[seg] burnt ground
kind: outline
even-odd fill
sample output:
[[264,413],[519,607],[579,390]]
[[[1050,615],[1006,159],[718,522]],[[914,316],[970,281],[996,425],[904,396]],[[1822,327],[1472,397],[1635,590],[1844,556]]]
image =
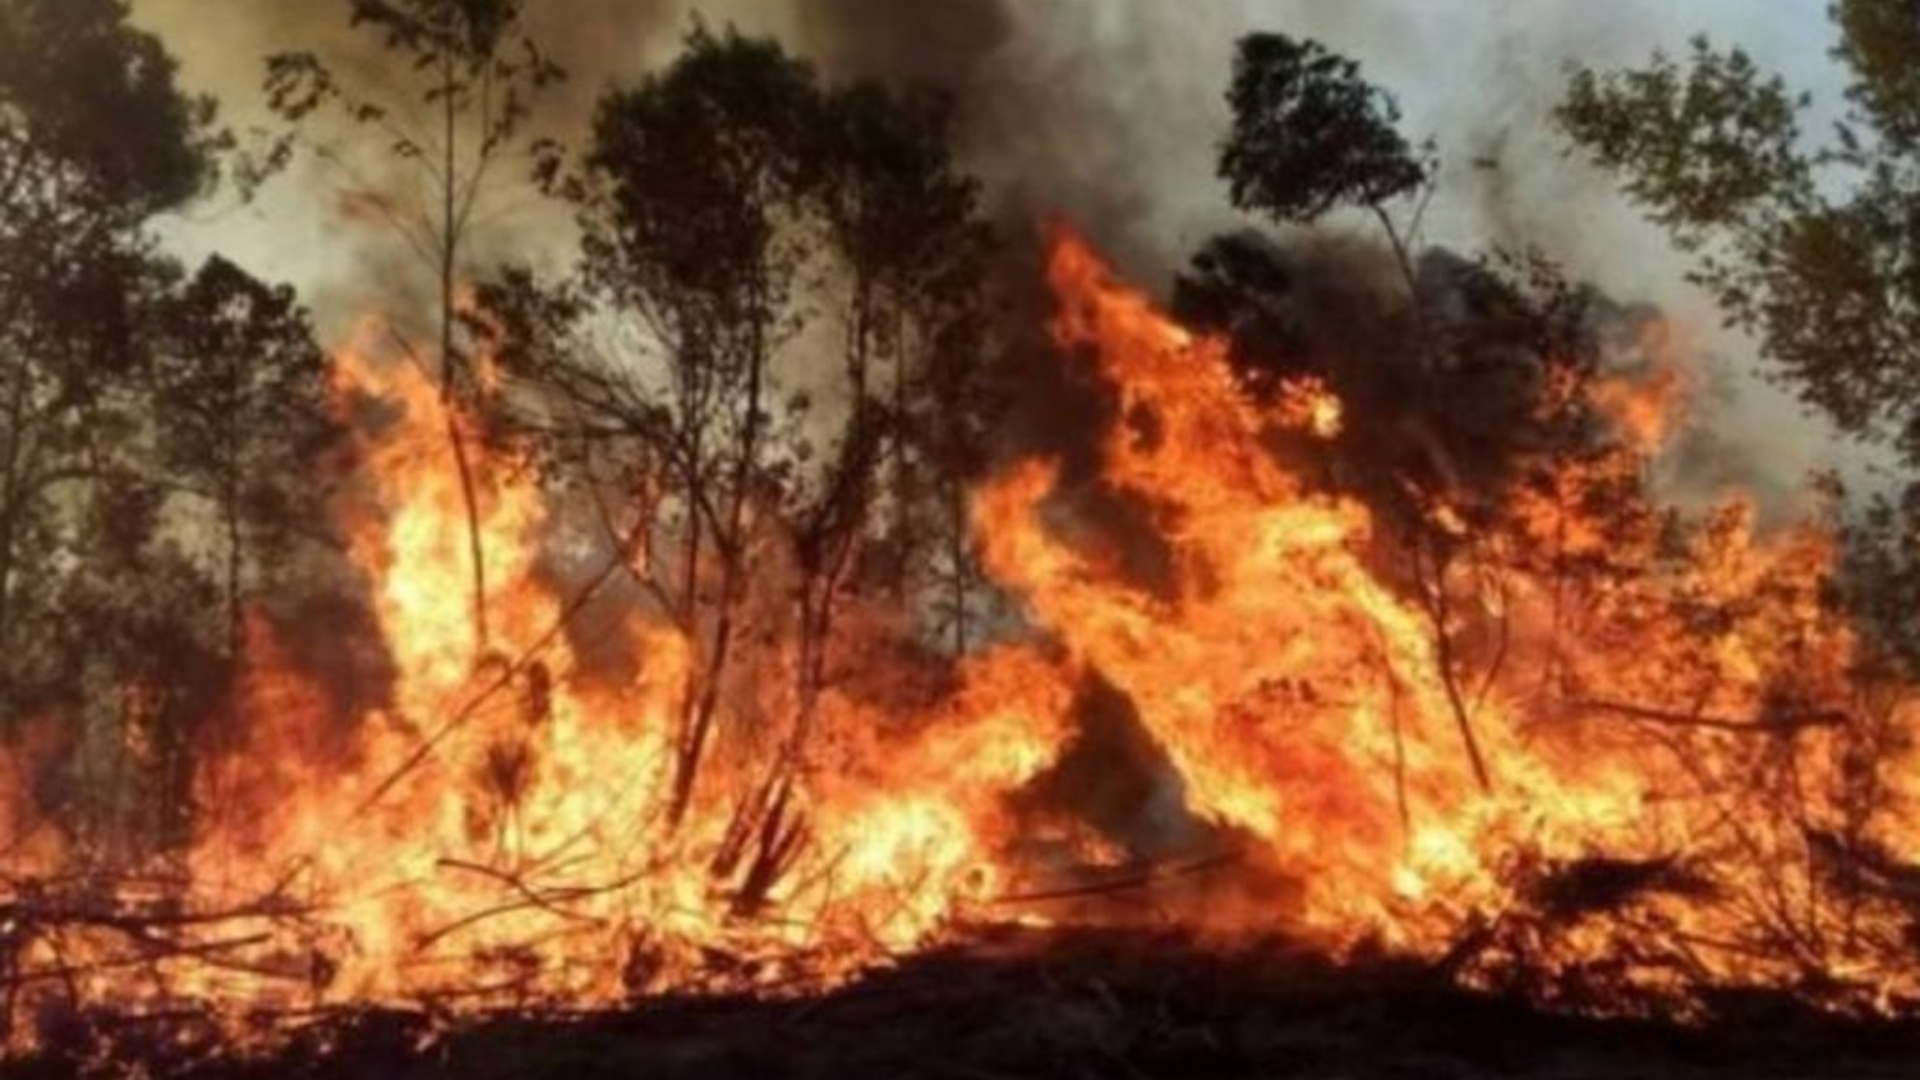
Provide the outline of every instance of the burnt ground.
[[1851,1080],[1920,1078],[1920,1024],[1854,1024],[1810,1014],[1786,1001],[1757,995],[1722,1003],[1721,1018],[1701,1029],[1654,1021],[1598,1020],[1549,1015],[1512,1000],[1460,992],[1434,971],[1387,963],[1337,968],[1294,954],[1215,956],[1172,941],[1081,933],[1037,939],[1016,935],[923,956],[827,995],[802,1000],[668,999],[609,1015],[495,1017],[432,1038],[425,1016],[394,1012],[361,1014],[316,1027],[272,1059],[247,1062],[202,1058],[191,1064],[150,1053],[89,1069],[55,1058],[13,1066],[6,1075],[37,1079],[129,1073],[225,1080],[291,1077],[318,1080],[593,1080],[630,1077],[651,1080],[1013,1080],[1046,1077],[1110,1080],[1297,1077],[1354,1080],[1465,1080],[1508,1077],[1553,1080]]

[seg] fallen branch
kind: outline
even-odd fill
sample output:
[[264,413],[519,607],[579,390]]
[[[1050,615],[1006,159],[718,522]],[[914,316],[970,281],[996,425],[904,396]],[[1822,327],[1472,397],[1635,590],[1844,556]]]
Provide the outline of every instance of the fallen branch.
[[1834,710],[1769,715],[1753,720],[1736,720],[1668,710],[1601,699],[1587,699],[1574,702],[1574,707],[1611,713],[1646,722],[1672,727],[1746,735],[1764,734],[1785,735],[1811,729],[1846,726],[1852,719],[1844,713]]
[[1102,880],[1024,893],[1007,894],[995,899],[994,904],[1009,905],[1054,902],[1099,897],[1149,887],[1163,882],[1197,876],[1237,864],[1243,860],[1245,852],[1233,850],[1179,863],[1151,863]]

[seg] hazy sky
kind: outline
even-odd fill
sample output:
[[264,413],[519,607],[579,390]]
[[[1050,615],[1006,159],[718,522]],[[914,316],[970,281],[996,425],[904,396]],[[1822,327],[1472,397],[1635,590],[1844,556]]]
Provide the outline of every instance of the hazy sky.
[[[1235,38],[1256,28],[1314,37],[1363,61],[1369,77],[1397,93],[1410,135],[1435,137],[1450,168],[1428,238],[1470,248],[1501,241],[1535,244],[1620,299],[1658,302],[1736,369],[1755,367],[1746,344],[1716,333],[1713,311],[1679,280],[1682,264],[1662,238],[1617,197],[1608,181],[1571,157],[1545,120],[1571,63],[1630,65],[1656,49],[1681,50],[1696,32],[1746,47],[1762,65],[1831,104],[1840,95],[1823,0],[710,0],[526,0],[542,31],[578,76],[569,92],[582,107],[609,78],[628,78],[666,60],[690,14],[773,34],[827,63],[912,74],[922,70],[962,83],[971,118],[969,161],[1000,194],[1017,193],[1023,207],[1058,209],[1077,221],[1155,288],[1209,232],[1233,223],[1213,174],[1214,149],[1227,119],[1222,99]],[[351,310],[375,303],[392,263],[390,242],[337,212],[339,182],[295,175],[255,205],[179,223],[169,235],[185,255],[225,249],[259,273],[301,285],[334,329]],[[344,0],[132,0],[137,18],[160,31],[183,61],[187,83],[220,94],[236,124],[257,121],[258,57],[338,27]],[[1779,394],[1749,385],[1717,422],[1775,477],[1790,480],[1839,452],[1829,437]],[[537,256],[542,231],[515,251]]]

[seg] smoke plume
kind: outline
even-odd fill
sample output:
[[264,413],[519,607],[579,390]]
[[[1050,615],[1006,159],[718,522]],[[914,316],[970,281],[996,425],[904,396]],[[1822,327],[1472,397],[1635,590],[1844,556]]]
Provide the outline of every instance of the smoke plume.
[[[1258,28],[1314,38],[1361,61],[1367,76],[1395,93],[1410,136],[1435,140],[1444,182],[1427,220],[1427,241],[1474,252],[1496,246],[1536,249],[1623,302],[1656,304],[1701,344],[1696,386],[1716,393],[1716,471],[1781,481],[1845,453],[1831,431],[1753,375],[1761,366],[1749,341],[1720,330],[1713,306],[1684,281],[1685,260],[1618,195],[1612,181],[1573,157],[1549,120],[1571,62],[1627,66],[1709,28],[1826,101],[1838,98],[1839,73],[1805,41],[1828,33],[1815,5],[1754,20],[1739,0],[1711,0],[1682,9],[1643,0],[1601,7],[1564,3],[1373,0],[1336,6],[1295,0],[1222,0],[1178,5],[1139,0],[945,0],[937,5],[878,0],[541,0],[527,5],[531,28],[572,77],[544,106],[543,131],[577,138],[603,89],[668,63],[691,20],[779,37],[832,77],[860,76],[943,88],[956,98],[962,161],[985,181],[989,210],[1016,242],[1032,238],[1036,221],[1062,216],[1110,253],[1129,276],[1162,289],[1206,237],[1249,224],[1229,208],[1212,167],[1228,119],[1223,94],[1237,38]],[[342,178],[311,167],[252,205],[210,222],[183,223],[174,240],[185,251],[229,250],[263,273],[299,283],[334,331],[375,292],[390,298],[411,278],[404,253],[340,222]],[[284,49],[313,49],[359,75],[379,78],[385,58],[376,38],[349,29],[346,0],[135,0],[136,18],[160,32],[183,60],[188,83],[218,95],[237,126],[262,122],[260,57]],[[569,257],[564,216],[523,194],[507,199],[489,221],[492,249],[558,265]]]

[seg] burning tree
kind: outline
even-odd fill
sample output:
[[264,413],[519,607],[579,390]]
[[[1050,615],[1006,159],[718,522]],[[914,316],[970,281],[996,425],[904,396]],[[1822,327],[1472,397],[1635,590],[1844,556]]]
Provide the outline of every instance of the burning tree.
[[266,562],[280,555],[324,510],[323,490],[305,470],[322,455],[335,432],[328,411],[325,359],[290,289],[270,287],[217,256],[199,271],[174,300],[166,314],[168,344],[156,359],[154,409],[169,480],[178,490],[213,502],[222,536],[221,570],[227,659],[236,668],[243,667],[249,598],[277,591]]
[[[107,651],[33,703],[81,733],[51,755],[20,739],[1,757],[17,837],[0,871],[0,977],[12,1050],[71,1016],[194,1018],[221,1041],[399,1003],[447,1015],[620,1005],[658,993],[813,991],[995,923],[1132,925],[1116,894],[1146,892],[1156,920],[1236,945],[1282,932],[1329,958],[1392,955],[1579,1011],[1698,1010],[1717,990],[1763,987],[1856,1013],[1915,1008],[1914,692],[1834,599],[1842,554],[1826,522],[1765,531],[1740,497],[1695,513],[1665,506],[1649,467],[1679,424],[1678,346],[1651,314],[1619,311],[1536,257],[1420,251],[1419,211],[1434,173],[1355,65],[1313,44],[1265,34],[1243,44],[1221,173],[1241,207],[1295,226],[1358,210],[1383,232],[1329,260],[1320,239],[1241,232],[1208,243],[1164,310],[1064,227],[1046,238],[1050,352],[1098,400],[1081,462],[1042,452],[990,462],[994,303],[977,185],[954,163],[948,102],[876,83],[833,84],[773,42],[695,27],[671,67],[603,95],[585,148],[546,147],[534,177],[576,214],[581,258],[565,280],[502,266],[456,312],[454,280],[480,182],[551,65],[509,58],[516,6],[357,4],[419,68],[442,138],[401,146],[436,177],[437,366],[372,318],[322,364],[295,297],[219,260],[189,278],[148,260],[136,215],[62,233],[66,204],[22,205],[20,251],[125,258],[104,311],[129,311],[125,367],[80,364],[98,326],[21,291],[13,443],[40,447],[6,477],[20,556],[68,552],[57,613]],[[352,701],[305,657],[343,644],[274,610],[289,590],[345,588],[324,574],[271,574],[266,540],[323,508],[365,593],[389,677],[378,701]],[[282,107],[351,103],[315,61],[278,63]],[[104,851],[70,820],[129,820],[164,803],[159,839]],[[323,489],[298,460],[338,424],[353,474]],[[1131,771],[1152,797],[1099,806],[1074,773]],[[80,200],[114,171],[55,156],[54,196]],[[60,766],[81,778],[68,812],[23,797]],[[69,507],[29,483],[84,464],[89,497]],[[116,48],[151,50],[106,4],[86,24]],[[8,90],[20,153],[44,140],[27,93]],[[1014,612],[994,626],[969,617],[987,587]],[[207,118],[163,107],[190,149]],[[0,6],[0,31],[58,31]]]
[[[342,79],[314,53],[283,53],[268,59],[267,89],[272,106],[292,123],[306,122],[322,109],[334,110],[353,124],[377,129],[397,161],[407,166],[433,196],[428,203],[411,209],[362,181],[349,196],[386,224],[432,274],[437,288],[437,380],[447,404],[477,402],[471,358],[457,341],[461,321],[457,298],[479,209],[501,160],[510,156],[539,95],[564,76],[523,30],[519,0],[346,0],[353,26],[381,35],[394,61],[411,74],[413,83],[394,101],[382,97],[386,87],[360,87]],[[484,658],[489,646],[488,592],[474,464],[476,434],[459,428],[459,413],[449,407],[447,441],[460,471],[466,513],[475,659]],[[332,146],[322,151],[358,178],[349,158]],[[414,363],[428,360],[403,341]]]
[[175,269],[156,252],[148,227],[157,216],[191,203],[209,190],[231,139],[213,127],[213,104],[178,91],[172,63],[156,39],[128,27],[123,5],[22,3],[0,9],[0,152],[6,197],[0,217],[0,304],[5,304],[6,417],[0,441],[0,698],[9,739],[31,738],[56,747],[7,796],[24,807],[61,812],[35,825],[69,830],[77,847],[111,859],[176,843],[191,830],[192,746],[221,674],[196,618],[209,610],[206,585],[163,520],[174,478],[151,463],[150,446],[172,430],[153,421],[151,379],[160,356]]
[[[1785,384],[1847,432],[1889,444],[1909,467],[1920,460],[1920,402],[1915,398],[1914,359],[1920,352],[1920,294],[1915,285],[1915,162],[1920,159],[1920,96],[1912,74],[1920,57],[1920,25],[1909,5],[1893,0],[1843,0],[1830,8],[1841,38],[1833,53],[1850,74],[1847,109],[1829,141],[1815,141],[1801,127],[1811,99],[1764,72],[1741,50],[1717,49],[1703,36],[1681,60],[1657,54],[1643,69],[1618,72],[1578,71],[1557,116],[1564,130],[1694,257],[1693,279],[1716,298],[1730,325],[1755,335]],[[1875,497],[1853,531],[1854,593],[1885,647],[1910,660],[1916,654],[1914,628],[1905,614],[1915,608],[1914,513],[1920,495],[1910,488],[1902,495]]]
[[[664,614],[700,645],[677,754],[672,818],[685,816],[730,685],[762,662],[751,643],[779,625],[798,636],[791,734],[738,826],[771,837],[798,836],[774,814],[830,673],[837,609],[860,579],[883,575],[898,602],[917,571],[920,523],[930,509],[951,538],[943,551],[954,588],[965,590],[969,557],[956,496],[977,431],[974,388],[980,342],[964,322],[977,311],[985,233],[973,217],[974,184],[954,171],[946,146],[946,109],[937,100],[897,96],[872,83],[823,92],[808,69],[768,44],[694,30],[684,58],[662,77],[602,101],[593,149],[561,187],[582,212],[583,289],[545,299],[524,273],[489,294],[509,332],[502,354],[534,393],[532,426],[577,469],[612,469],[632,507],[632,527],[607,530],[617,551],[643,546],[642,584]],[[839,383],[794,344],[831,326],[815,309],[836,306],[843,343]],[[795,608],[757,591],[768,572],[797,575]],[[808,284],[822,273],[843,278],[823,299]],[[965,643],[965,591],[954,600],[955,634]],[[664,361],[665,386],[649,368],[650,353]],[[888,567],[873,558],[884,538]]]

